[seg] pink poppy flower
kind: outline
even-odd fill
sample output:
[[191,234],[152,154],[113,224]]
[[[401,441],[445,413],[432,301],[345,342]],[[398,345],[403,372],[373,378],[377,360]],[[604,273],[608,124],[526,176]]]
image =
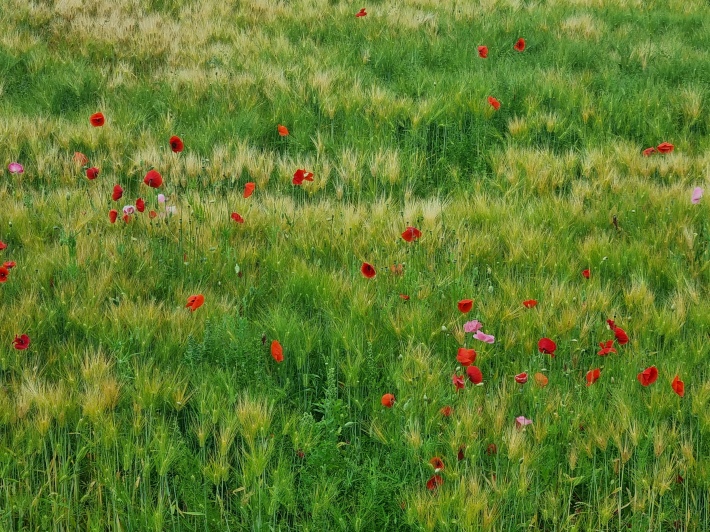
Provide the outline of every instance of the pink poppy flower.
[[474,334],[473,338],[474,338],[478,340],[489,344],[493,344],[495,342],[495,338],[493,335],[489,335],[480,330]]

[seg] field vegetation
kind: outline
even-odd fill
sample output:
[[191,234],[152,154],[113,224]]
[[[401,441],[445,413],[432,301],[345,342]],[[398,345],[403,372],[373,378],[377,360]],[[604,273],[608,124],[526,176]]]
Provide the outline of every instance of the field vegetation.
[[4,0],[0,16],[0,269],[0,530],[709,530],[710,519],[710,198],[701,196],[710,186],[710,4],[700,0],[451,0],[373,0],[366,5],[331,0]]

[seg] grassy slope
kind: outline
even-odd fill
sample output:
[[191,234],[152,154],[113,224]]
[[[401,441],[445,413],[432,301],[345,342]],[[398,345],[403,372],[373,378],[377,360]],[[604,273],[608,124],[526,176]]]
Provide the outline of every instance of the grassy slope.
[[[23,176],[5,174],[0,185],[0,258],[18,262],[0,291],[0,424],[0,522],[3,528],[197,528],[409,529],[514,528],[519,523],[550,529],[666,528],[677,522],[690,529],[708,527],[708,358],[709,203],[689,204],[693,186],[708,186],[708,82],[710,74],[710,12],[703,2],[463,3],[413,1],[371,3],[368,17],[354,18],[359,6],[330,2],[38,2],[29,6],[18,0],[1,14],[0,161],[24,163]],[[141,196],[158,211],[157,194],[140,183],[151,165],[161,171],[174,216],[109,225],[112,185],[121,183],[127,203]],[[476,347],[485,385],[454,392],[455,352],[463,344]],[[598,358],[596,344],[612,337],[604,321],[614,316],[632,339],[616,356]],[[497,343],[476,343],[461,327],[472,317],[482,321]],[[445,460],[444,483],[434,494],[426,490],[433,455]],[[85,153],[102,174],[90,183],[71,159],[75,150]],[[647,389],[637,383],[636,373],[654,363],[660,369],[659,381]],[[643,158],[640,150],[666,140],[676,145],[673,154]],[[547,388],[512,380],[521,371],[547,373]],[[560,347],[554,359],[536,352],[538,338],[554,338]],[[398,236],[408,223],[423,229],[422,240],[408,245]],[[203,292],[206,304],[193,314],[182,308],[188,295]],[[296,167],[316,173],[301,190],[290,183]],[[268,353],[272,338],[284,345],[285,361],[277,366]],[[171,154],[166,140],[175,133],[185,139],[185,153]],[[669,383],[676,373],[686,381],[687,397],[673,395]],[[462,317],[454,303],[468,296],[476,300],[472,314]],[[15,333],[33,338],[27,352],[11,348]],[[378,276],[368,281],[358,272],[363,260],[376,265]],[[103,128],[91,128],[87,117],[100,109],[108,119]],[[524,431],[516,431],[513,419],[523,414],[535,422]],[[601,366],[601,379],[588,389],[583,375]],[[255,195],[245,200],[240,193],[246,180],[258,183]],[[391,411],[379,405],[386,391],[398,397]],[[525,53],[511,49],[520,35],[528,40]],[[523,310],[521,300],[538,298],[538,308]],[[478,44],[490,46],[488,60],[477,57]],[[242,227],[228,218],[235,210],[247,220]],[[486,100],[491,94],[503,104],[495,113]],[[277,136],[278,123],[289,126],[290,137]],[[438,413],[444,405],[454,406],[451,419]],[[404,275],[391,272],[388,266],[404,263]]]

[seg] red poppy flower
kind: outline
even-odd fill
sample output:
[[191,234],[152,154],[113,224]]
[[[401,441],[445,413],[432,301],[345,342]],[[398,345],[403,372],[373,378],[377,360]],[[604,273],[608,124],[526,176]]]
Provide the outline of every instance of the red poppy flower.
[[443,461],[440,457],[432,457],[434,458],[430,459],[430,463],[434,468],[435,472],[437,472],[442,471],[445,467]]
[[356,13],[355,17],[360,18],[368,15],[365,8],[361,8],[359,12],[357,13]]
[[7,248],[7,244],[3,243],[5,242],[0,241],[0,250],[3,250]]
[[627,334],[624,330],[619,327],[614,327],[613,330],[616,340],[619,344],[620,345],[624,345],[628,343],[629,342],[629,338]]
[[14,341],[14,348],[18,350],[23,350],[27,349],[30,345],[30,339],[28,335],[24,334],[18,337],[16,334]]
[[533,299],[529,299],[531,300],[522,301],[524,302],[522,303],[524,307],[529,309],[534,307],[538,304],[537,300]]
[[598,355],[603,356],[605,356],[611,353],[617,353],[617,351],[613,346],[613,340],[609,340],[605,342],[600,342],[599,345],[601,349],[598,353]]
[[654,147],[651,147],[644,149],[642,153],[644,157],[648,157],[652,155],[652,154],[656,152],[656,150]]
[[587,279],[591,278],[590,277],[590,269],[586,269],[582,271],[582,276]]
[[96,179],[98,177],[99,173],[99,169],[95,167],[91,167],[91,168],[86,169],[86,173],[87,179],[92,180]]
[[638,374],[637,378],[643,386],[648,386],[656,381],[658,376],[658,369],[654,366],[650,366],[652,367],[647,368]]
[[465,457],[465,450],[466,448],[465,444],[461,444],[458,449],[457,456],[458,461],[462,461]]
[[180,137],[176,136],[172,136],[169,140],[170,147],[173,152],[176,153],[182,152],[184,149],[184,144]]
[[589,386],[591,385],[599,379],[600,375],[600,368],[595,368],[595,369],[588,371],[586,375],[586,385]]
[[0,266],[0,283],[4,283],[8,280],[9,270],[4,266]]
[[145,211],[145,203],[143,199],[142,198],[138,198],[136,201],[136,210],[141,213]]
[[450,417],[453,411],[452,407],[447,405],[447,406],[442,407],[440,410],[440,414],[445,417]]
[[114,224],[116,220],[118,215],[118,211],[115,209],[111,209],[109,212],[109,217],[110,223]]
[[519,52],[523,52],[525,50],[526,44],[525,40],[523,38],[519,38],[516,42],[514,46],[514,49]]
[[235,212],[231,213],[231,219],[238,223],[244,223],[244,220],[242,216]]
[[192,295],[188,297],[187,301],[186,308],[190,308],[191,312],[194,312],[198,308],[203,305],[204,301],[204,297],[201,293],[197,295]]
[[499,101],[494,97],[493,96],[489,96],[488,99],[489,104],[496,110],[500,110],[499,109],[501,105]]
[[679,379],[678,375],[676,375],[671,384],[671,386],[674,392],[681,397],[684,397],[684,382]]
[[8,270],[13,268],[16,266],[16,262],[12,261],[7,261],[3,263],[3,267],[7,268]]
[[469,366],[475,361],[477,354],[474,349],[470,349],[463,347],[459,347],[457,354],[457,361],[464,366]]
[[404,268],[404,264],[396,264],[390,266],[390,270],[392,274],[397,275],[402,275],[403,273]]
[[163,181],[162,177],[160,173],[153,169],[153,170],[148,171],[144,179],[145,184],[152,188],[158,188],[162,185]]
[[475,361],[477,354],[474,349],[468,349],[463,347],[459,347],[457,355],[457,361],[464,366],[469,366]]
[[657,151],[661,153],[669,153],[673,151],[674,149],[674,145],[667,142],[663,142],[656,147]]
[[251,182],[249,182],[245,184],[243,195],[244,198],[248,198],[251,196],[255,189],[255,183]]
[[284,126],[280,124],[277,127],[278,132],[280,136],[284,137],[289,135],[289,130]]
[[271,344],[271,355],[277,363],[281,363],[284,359],[283,353],[283,349],[281,345],[277,340],[273,340]]
[[482,371],[476,366],[470,365],[466,368],[466,372],[470,381],[475,385],[481,384],[483,380]]
[[376,275],[376,271],[374,267],[370,264],[366,262],[363,262],[361,268],[361,274],[367,278],[372,278]]
[[105,122],[105,118],[103,114],[99,112],[94,114],[90,116],[90,122],[92,126],[97,127],[103,126]]
[[455,387],[457,391],[464,388],[465,387],[465,383],[464,376],[455,374],[453,375],[452,376],[452,382]]
[[557,347],[555,342],[548,338],[541,338],[538,343],[538,348],[539,352],[545,354],[550,354],[553,358]]
[[428,490],[432,491],[439,487],[439,486],[443,484],[443,478],[440,476],[435,474],[427,481],[426,485]]
[[79,166],[83,166],[88,165],[89,161],[88,157],[82,153],[80,152],[75,152],[73,158],[74,162]]
[[526,372],[524,372],[519,374],[514,377],[515,381],[520,384],[524,384],[528,381],[528,376]]
[[459,301],[457,305],[460,312],[465,313],[469,313],[472,308],[473,304],[473,300],[471,299],[466,299]]
[[381,399],[381,403],[384,407],[389,408],[393,407],[393,406],[395,402],[395,397],[392,393],[387,393],[383,395]]
[[155,210],[151,210],[149,213],[149,217],[152,219],[157,217],[157,212]]
[[406,301],[410,300],[410,296],[405,294],[400,294],[399,297],[404,300]]
[[420,238],[422,234],[420,230],[409,225],[401,235],[404,240],[408,242],[411,242]]
[[304,169],[297,169],[293,177],[292,183],[298,186],[302,185],[303,181],[313,181],[313,173],[309,172]]
[[116,184],[113,189],[112,197],[113,201],[117,201],[121,198],[123,194],[123,190],[121,186],[117,184]]
[[487,58],[488,54],[488,47],[486,46],[478,46],[478,53],[479,57],[483,58]]
[[129,224],[131,219],[130,215],[126,214],[124,214],[122,218],[125,224]]

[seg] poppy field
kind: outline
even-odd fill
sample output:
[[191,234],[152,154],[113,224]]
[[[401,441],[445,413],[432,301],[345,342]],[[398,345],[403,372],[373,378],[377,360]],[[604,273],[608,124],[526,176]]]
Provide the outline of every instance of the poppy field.
[[0,530],[709,530],[710,524],[710,227],[710,183],[710,4],[699,0],[458,1],[376,0],[364,6],[336,0],[144,0],[8,0],[0,16]]

